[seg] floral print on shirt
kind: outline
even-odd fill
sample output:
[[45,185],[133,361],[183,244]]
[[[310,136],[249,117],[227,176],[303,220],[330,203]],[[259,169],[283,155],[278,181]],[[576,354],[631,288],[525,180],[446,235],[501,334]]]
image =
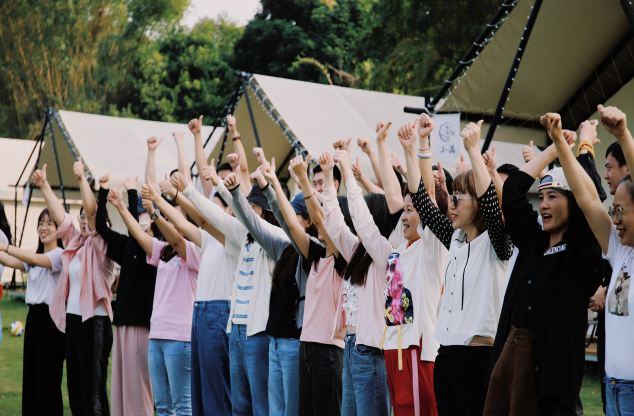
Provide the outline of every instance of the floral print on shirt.
[[392,253],[389,257],[387,263],[387,278],[385,292],[385,320],[387,326],[393,326],[406,324],[410,324],[414,322],[414,307],[410,290],[403,286],[403,271],[398,253]]

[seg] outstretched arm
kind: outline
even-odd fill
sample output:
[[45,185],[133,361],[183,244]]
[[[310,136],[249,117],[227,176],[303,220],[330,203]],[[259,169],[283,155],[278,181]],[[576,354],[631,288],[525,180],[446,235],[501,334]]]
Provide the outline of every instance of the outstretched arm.
[[0,263],[8,267],[24,271],[25,269],[23,263],[44,268],[51,269],[52,265],[49,257],[44,254],[40,254],[0,242]]
[[388,206],[390,213],[395,213],[403,208],[403,197],[402,197],[400,184],[393,169],[385,141],[392,122],[384,123],[382,121],[378,123],[377,127],[380,127],[377,134],[377,147],[378,151],[379,167]]
[[597,107],[601,116],[601,122],[608,132],[614,135],[621,146],[628,166],[634,166],[634,141],[630,132],[627,126],[626,115],[616,107],[604,107],[600,105]]
[[[236,158],[228,156],[228,160],[235,172],[241,176],[241,183],[246,184],[250,183],[250,177],[246,151],[242,142],[241,141],[241,137],[237,130],[236,118],[232,115],[228,115],[227,118],[228,129],[233,141]],[[249,193],[249,186],[244,186],[240,189],[247,197]],[[235,171],[237,167],[238,171]]]
[[186,153],[184,148],[183,141],[185,133],[181,131],[177,131],[173,133],[173,134],[177,148],[178,162],[178,170],[182,175],[186,177],[188,181],[191,181],[191,173],[188,162]]
[[188,126],[190,130],[194,135],[195,151],[195,162],[198,174],[201,181],[205,197],[210,198],[213,187],[212,183],[209,181],[203,180],[201,175],[203,167],[207,166],[207,158],[205,154],[204,146],[201,133],[203,116],[202,115],[197,119],[193,119],[189,122]]
[[[202,239],[200,229],[189,222],[186,217],[170,204],[152,187],[146,184],[142,186],[142,193],[143,199],[154,203],[165,216],[175,227],[165,224],[170,229],[165,232],[158,219],[156,221],[167,242],[177,251],[182,258],[186,258],[186,244],[185,240],[177,231],[181,231],[187,238],[199,247],[202,245]],[[166,181],[168,180],[166,173]],[[167,221],[163,220],[164,224]]]
[[42,192],[48,209],[54,222],[57,224],[62,224],[66,213],[65,209],[53,191],[47,180],[47,176],[46,172],[47,166],[45,163],[41,170],[37,170],[33,175],[32,179],[32,183],[40,188]]
[[[381,175],[380,165],[379,158],[376,153],[372,147],[368,138],[366,137],[361,137],[357,139],[357,143],[363,152],[367,154],[370,160],[372,168],[374,172],[379,188],[382,188],[383,186]],[[380,129],[380,124],[383,122],[379,122],[377,125],[376,132],[378,133]]]
[[490,177],[494,184],[497,192],[500,199],[502,198],[503,187],[504,183],[502,179],[496,169],[496,158],[495,145],[493,145],[491,151],[487,150],[482,156],[483,156],[485,164],[489,173]]
[[[121,184],[118,189],[110,189],[108,196],[108,200],[118,211],[130,233],[131,237],[135,239],[149,256],[152,256],[153,238],[144,232],[137,220],[132,216],[125,205],[122,195],[123,186]],[[152,210],[150,215],[154,214],[154,209],[152,205]]]
[[564,138],[561,127],[561,117],[557,114],[550,113],[545,116],[551,118],[550,127],[550,134],[556,148],[559,159],[570,187],[580,208],[583,212],[592,230],[604,253],[607,254],[611,229],[611,221],[609,216],[600,200],[596,189],[591,179],[579,163],[574,156],[569,145]]
[[477,197],[481,197],[487,190],[491,182],[491,178],[488,171],[479,149],[480,135],[480,127],[484,120],[480,120],[477,124],[473,123],[469,123],[463,130],[460,135],[463,137],[464,146],[471,161],[475,181]]
[[[156,171],[156,166],[155,162],[156,158],[156,150],[163,140],[163,138],[157,141],[157,136],[153,136],[147,140],[148,154],[147,158],[145,174],[145,178],[150,178],[150,183],[156,186],[157,182]],[[151,256],[151,252],[149,255]]]
[[86,219],[91,230],[96,230],[96,222],[97,204],[91,188],[85,176],[84,167],[81,156],[74,164],[73,171],[77,179],[78,179],[84,212]]
[[356,158],[356,163],[351,166],[355,179],[360,182],[363,187],[368,193],[386,194],[383,190],[372,182],[363,172],[360,165],[359,157]]

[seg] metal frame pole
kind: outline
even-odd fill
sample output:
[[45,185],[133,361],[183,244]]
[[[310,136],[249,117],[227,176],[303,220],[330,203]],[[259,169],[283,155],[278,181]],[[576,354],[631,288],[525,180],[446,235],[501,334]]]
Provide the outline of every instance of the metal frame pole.
[[488,40],[487,38],[493,30],[497,29],[500,21],[504,15],[509,13],[515,6],[515,2],[511,0],[506,0],[511,4],[502,4],[500,8],[486,26],[456,67],[437,94],[430,100],[425,102],[425,106],[431,111],[433,111],[438,102],[447,92],[461,72],[471,64],[473,59],[480,53],[480,50]]
[[513,83],[520,64],[540,9],[543,0],[535,0],[532,10],[527,23],[517,51],[503,89],[481,151],[484,152],[489,148],[490,144],[501,119],[503,119],[502,113]]
[[66,198],[62,175],[61,170],[56,143],[55,141],[53,121],[52,122],[53,108],[49,108],[49,117],[50,133],[52,145],[54,151],[55,161],[57,169],[60,185],[61,195],[62,195],[64,207],[67,213],[70,210],[66,202]]
[[247,104],[248,109],[257,146],[258,147],[262,147],[259,137],[255,120],[247,88],[245,81],[246,73],[243,72],[239,74],[239,78],[242,85]]

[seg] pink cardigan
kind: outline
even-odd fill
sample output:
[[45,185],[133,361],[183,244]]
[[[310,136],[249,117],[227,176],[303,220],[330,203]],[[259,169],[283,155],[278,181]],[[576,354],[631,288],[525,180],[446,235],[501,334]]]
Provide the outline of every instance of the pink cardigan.
[[82,313],[82,322],[94,316],[94,310],[98,304],[102,300],[112,322],[112,311],[111,304],[112,296],[111,287],[115,279],[113,272],[114,264],[106,255],[107,243],[94,231],[92,231],[86,223],[87,232],[91,235],[87,240],[83,238],[80,231],[74,227],[72,217],[66,213],[64,219],[58,229],[55,236],[62,239],[65,249],[62,255],[63,267],[49,310],[51,317],[60,331],[65,332],[66,320],[66,306],[69,290],[69,266],[73,258],[78,255],[81,261],[79,277],[81,283],[80,302]]
[[[368,270],[365,285],[360,287],[358,295],[358,304],[356,334],[356,343],[372,347],[379,348],[385,327],[384,310],[384,293],[387,277],[385,267],[379,268],[373,261]],[[346,225],[338,203],[334,185],[323,190],[323,204],[325,220],[324,224],[327,232],[338,250],[344,257],[346,261],[350,260],[359,242],[358,237],[354,235]],[[339,298],[333,332],[333,336],[345,326],[345,315],[342,302],[343,296],[343,284]],[[348,198],[363,198],[359,186],[348,190]],[[379,244],[382,242],[378,241],[372,243]]]

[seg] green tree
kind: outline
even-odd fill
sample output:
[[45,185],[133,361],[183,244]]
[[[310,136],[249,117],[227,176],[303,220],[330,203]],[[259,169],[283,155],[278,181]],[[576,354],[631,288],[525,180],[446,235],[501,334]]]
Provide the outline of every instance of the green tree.
[[235,45],[235,58],[232,65],[237,69],[255,73],[307,81],[345,85],[354,85],[358,77],[355,75],[363,65],[363,60],[356,54],[357,46],[368,30],[368,13],[373,0],[262,0],[262,10],[246,27],[243,35]]
[[40,128],[44,117],[43,110],[48,107],[95,113],[105,113],[110,102],[116,102],[123,91],[124,83],[138,50],[151,41],[147,34],[158,34],[176,26],[189,2],[188,0],[23,0],[3,2],[0,6],[0,136],[8,137],[31,138]]
[[[235,89],[237,79],[229,62],[232,57],[234,44],[241,35],[243,29],[223,15],[213,19],[202,20],[190,31],[184,28],[180,28],[159,38],[137,55],[135,64],[127,83],[127,94],[119,99],[119,107],[144,119],[171,122],[187,122],[198,115],[215,116],[224,106]],[[205,122],[211,123],[213,119],[209,118]]]

